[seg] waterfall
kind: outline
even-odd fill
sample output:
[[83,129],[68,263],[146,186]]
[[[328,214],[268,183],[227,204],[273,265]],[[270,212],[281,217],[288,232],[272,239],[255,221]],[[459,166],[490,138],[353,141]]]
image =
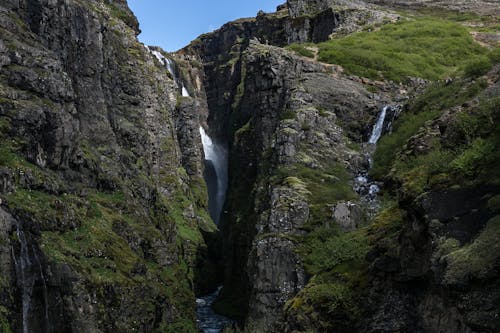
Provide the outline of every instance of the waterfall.
[[212,179],[206,179],[209,192],[209,208],[210,214],[215,223],[218,224],[220,219],[220,215],[225,201],[226,193],[228,182],[228,153],[227,148],[223,145],[215,143],[213,141],[207,134],[204,128],[200,126],[199,130],[201,136],[204,153],[207,167],[213,167],[214,172],[212,176],[206,176],[206,178],[215,177],[215,181]]
[[[165,66],[168,71],[171,75],[175,83],[179,86],[179,81],[175,74],[174,63],[172,60],[164,56],[161,52],[156,50],[152,50],[148,47],[146,45],[146,48],[150,53],[156,57],[163,66]],[[190,96],[187,90],[183,84],[182,87],[181,92],[183,97],[188,97]]]
[[18,261],[14,255],[14,258],[18,285],[20,286],[22,294],[22,333],[29,333],[29,318],[28,318],[31,305],[34,283],[35,281],[30,271],[32,267],[32,263],[29,254],[28,246],[25,235],[19,224],[16,225],[16,235],[20,244],[20,255]]
[[391,106],[384,106],[380,115],[376,123],[373,128],[371,136],[368,142],[370,144],[376,144],[380,138],[382,134],[383,130],[383,127],[387,111],[390,107]]
[[375,149],[377,143],[383,133],[384,125],[388,111],[391,110],[391,106],[387,105],[382,108],[382,110],[377,120],[377,121],[373,127],[372,132],[367,144],[363,144],[363,149],[368,166],[366,169],[361,169],[354,180],[354,184],[353,188],[359,195],[361,199],[366,205],[368,209],[368,213],[371,215],[375,215],[379,208],[379,201],[377,197],[380,190],[381,183],[369,179],[368,175],[368,171],[373,165],[372,155]]
[[174,69],[174,65],[172,60],[168,58],[165,58],[165,62],[166,66],[167,69],[174,79],[176,82],[176,78]]
[[49,317],[48,294],[45,277],[43,273],[42,265],[34,246],[31,247],[31,252],[27,241],[26,236],[19,223],[16,224],[16,234],[20,247],[20,251],[19,256],[16,256],[13,249],[13,256],[18,285],[21,291],[22,315],[22,333],[30,333],[32,330],[29,325],[30,313],[32,310],[33,297],[36,281],[41,282],[43,290],[43,305],[44,309],[43,318],[45,326],[45,332],[51,332]]

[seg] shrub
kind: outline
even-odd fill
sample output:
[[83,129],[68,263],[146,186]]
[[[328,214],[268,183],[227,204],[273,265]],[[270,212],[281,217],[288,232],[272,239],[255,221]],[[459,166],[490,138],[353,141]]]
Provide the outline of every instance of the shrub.
[[466,77],[470,77],[473,78],[481,76],[485,74],[492,68],[492,64],[489,58],[484,56],[482,57],[478,57],[472,60],[465,65],[464,72]]
[[500,47],[495,47],[497,48],[492,49],[488,55],[489,58],[492,63],[495,64],[500,63]]
[[495,145],[491,142],[482,138],[478,138],[473,141],[471,146],[461,153],[458,157],[454,159],[451,165],[454,170],[462,175],[471,177],[477,174],[482,164],[488,163],[493,155],[495,149]]

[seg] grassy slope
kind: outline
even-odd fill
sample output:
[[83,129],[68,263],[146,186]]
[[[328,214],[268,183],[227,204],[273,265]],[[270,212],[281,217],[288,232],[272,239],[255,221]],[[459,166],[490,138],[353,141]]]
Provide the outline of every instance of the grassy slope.
[[[463,131],[467,139],[461,144],[446,148],[436,145],[428,154],[407,159],[398,159],[398,155],[409,138],[416,134],[427,122],[439,117],[448,109],[480,96],[488,84],[485,79],[476,79],[485,73],[500,60],[498,48],[490,51],[473,41],[467,29],[455,22],[477,18],[476,16],[452,15],[447,12],[446,19],[428,17],[388,24],[375,32],[363,32],[320,44],[319,60],[344,66],[350,73],[375,79],[388,79],[403,81],[408,75],[435,80],[451,75],[462,77],[449,86],[439,82],[430,86],[424,94],[412,102],[397,122],[393,133],[382,138],[374,157],[375,163],[371,176],[382,178],[393,169],[406,186],[420,194],[429,189],[429,184],[442,185],[443,180],[450,186],[465,178],[471,182],[500,179],[499,175],[491,173],[495,163],[499,162],[498,118],[499,100],[480,99],[479,105],[464,112],[456,122],[457,130]],[[343,233],[337,230],[318,228],[307,235],[301,242],[299,249],[308,274],[311,278],[306,287],[286,305],[286,312],[307,328],[322,330],[350,331],[362,317],[360,303],[364,287],[368,281],[368,263],[365,259],[366,254],[378,244],[384,244],[390,249],[397,249],[399,235],[406,213],[397,206],[397,198],[389,198],[385,206],[369,226],[350,233]],[[477,242],[457,252],[450,252],[451,272],[466,271],[471,260],[460,260],[460,254],[466,253],[469,258],[477,257],[473,250],[493,246],[496,238],[482,234]],[[308,56],[301,45],[290,48],[302,55]],[[496,220],[491,222],[487,230],[498,230]],[[492,199],[491,207],[498,207],[498,196]],[[472,265],[471,272],[478,266]]]

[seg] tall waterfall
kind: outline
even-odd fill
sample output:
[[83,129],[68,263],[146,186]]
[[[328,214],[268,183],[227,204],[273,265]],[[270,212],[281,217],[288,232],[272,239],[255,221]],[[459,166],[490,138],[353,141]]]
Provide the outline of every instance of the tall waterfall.
[[215,223],[218,224],[225,200],[228,183],[228,153],[227,148],[223,145],[215,143],[213,141],[207,134],[204,128],[200,126],[199,130],[201,135],[203,148],[207,167],[207,169],[213,168],[213,172],[206,172],[207,183],[209,194],[209,208],[210,214]]
[[384,106],[380,115],[376,123],[373,128],[371,136],[368,142],[368,143],[372,144],[376,144],[380,138],[382,134],[383,130],[383,127],[387,112],[390,107],[391,106]]
[[33,301],[35,286],[36,285],[43,287],[43,319],[45,327],[45,332],[51,332],[49,317],[48,294],[45,278],[40,260],[34,247],[30,248],[26,238],[26,236],[19,223],[16,226],[16,234],[20,247],[20,251],[19,256],[13,255],[17,278],[17,282],[21,292],[22,316],[22,333],[29,333],[32,331],[30,327],[30,314],[33,310]]

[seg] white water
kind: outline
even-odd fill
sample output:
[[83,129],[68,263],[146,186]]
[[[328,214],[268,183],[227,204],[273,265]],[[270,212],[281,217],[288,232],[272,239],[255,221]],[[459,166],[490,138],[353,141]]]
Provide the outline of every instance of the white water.
[[214,168],[216,177],[216,192],[215,198],[209,198],[209,200],[214,200],[214,210],[211,215],[217,225],[218,224],[220,216],[225,200],[228,181],[228,152],[226,147],[220,144],[214,143],[212,139],[207,134],[204,128],[200,126],[199,130],[201,135],[203,148],[205,159],[211,162]]
[[176,78],[174,69],[174,65],[172,60],[168,58],[165,58],[166,67],[167,69],[170,73],[176,82]]
[[219,287],[214,293],[204,297],[196,299],[197,309],[196,309],[198,320],[198,325],[200,332],[205,333],[217,333],[221,332],[225,328],[231,326],[234,322],[228,318],[217,314],[212,308],[212,304],[214,303],[218,296],[222,287]]
[[[174,62],[170,59],[166,57],[160,52],[155,50],[151,50],[150,48],[146,46],[147,50],[158,59],[161,64],[166,67],[169,72],[177,85],[179,85],[178,79],[177,78],[175,74],[174,66]],[[183,84],[182,89],[182,96],[185,97],[189,97],[189,94]]]
[[51,331],[49,318],[48,297],[47,287],[40,260],[37,255],[36,249],[33,247],[30,256],[29,246],[24,232],[19,223],[16,226],[16,234],[20,247],[20,251],[19,256],[16,256],[13,249],[13,256],[16,272],[18,285],[21,290],[22,314],[22,333],[30,333],[31,331],[29,325],[29,315],[31,310],[34,289],[37,278],[40,278],[43,285],[44,309],[45,331],[49,332]]
[[15,263],[17,274],[18,284],[20,284],[22,295],[22,333],[29,333],[29,322],[28,318],[29,312],[31,306],[31,302],[34,284],[34,280],[29,272],[32,265],[29,255],[27,242],[24,233],[19,225],[17,225],[16,234],[18,238],[20,245],[20,255],[19,259],[15,261]]
[[370,144],[376,144],[380,138],[382,134],[383,130],[383,127],[387,111],[390,107],[391,106],[385,106],[382,110],[382,111],[376,123],[373,128],[371,136],[368,142]]

